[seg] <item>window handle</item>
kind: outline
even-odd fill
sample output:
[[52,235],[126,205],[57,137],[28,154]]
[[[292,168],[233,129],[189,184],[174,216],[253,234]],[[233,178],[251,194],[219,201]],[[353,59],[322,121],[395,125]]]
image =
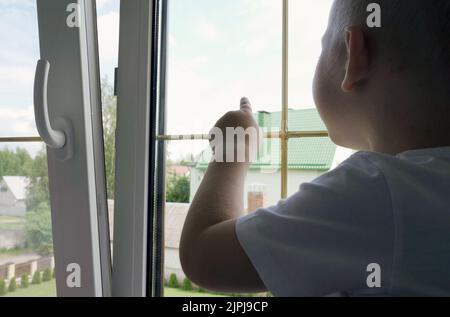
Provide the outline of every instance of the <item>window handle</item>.
[[53,129],[50,123],[48,108],[47,90],[48,88],[48,79],[50,67],[50,63],[46,60],[39,60],[36,69],[34,87],[34,106],[35,118],[37,129],[41,137],[48,147],[55,149],[62,149],[66,143],[66,136],[64,132]]

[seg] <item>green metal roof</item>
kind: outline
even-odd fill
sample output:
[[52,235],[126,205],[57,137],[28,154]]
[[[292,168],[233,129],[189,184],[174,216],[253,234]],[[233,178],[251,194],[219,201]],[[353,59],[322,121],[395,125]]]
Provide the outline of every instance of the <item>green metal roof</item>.
[[[316,137],[312,138],[289,139],[288,162],[290,170],[313,170],[326,171],[331,169],[336,150],[336,145],[328,138],[324,137],[320,138]],[[326,128],[316,109],[296,110],[289,110],[289,131],[324,131]],[[256,170],[271,170],[280,168],[280,139],[265,139],[262,146],[262,153],[256,162],[252,165],[251,169]],[[279,131],[281,123],[281,112],[269,113],[265,112],[254,113],[254,115],[261,128],[273,131]],[[206,149],[202,154],[196,168],[199,169],[206,169],[212,154],[210,149]]]

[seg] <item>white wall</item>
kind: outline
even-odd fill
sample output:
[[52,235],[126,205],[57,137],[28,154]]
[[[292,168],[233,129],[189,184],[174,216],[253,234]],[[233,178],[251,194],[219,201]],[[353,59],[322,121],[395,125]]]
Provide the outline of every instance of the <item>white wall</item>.
[[0,249],[11,249],[19,247],[24,247],[26,240],[26,235],[25,231],[21,230],[0,230]]
[[[264,184],[265,186],[266,206],[271,206],[277,204],[281,197],[281,175],[280,171],[271,171],[263,172],[251,170],[248,174],[245,185],[245,195],[243,196],[245,209],[247,206],[247,192],[249,185],[256,184]],[[308,171],[302,170],[300,171],[296,170],[294,171],[289,171],[288,178],[288,193],[291,195],[298,191],[300,185],[305,182],[309,182],[313,180],[324,173],[323,171]],[[204,175],[203,170],[193,169],[191,173],[191,202],[197,190]]]
[[1,180],[0,183],[0,189],[2,188],[6,188],[8,190],[5,192],[0,190],[0,206],[11,206],[15,204],[16,200],[13,195],[4,181],[5,180]]
[[174,273],[177,275],[178,280],[180,283],[184,280],[185,276],[185,275],[182,269],[179,257],[179,249],[170,248],[166,247],[165,249],[164,258],[164,278],[168,280],[171,274]]
[[26,206],[25,201],[21,200],[16,200],[14,196],[6,184],[3,179],[0,182],[0,188],[7,188],[9,189],[5,192],[0,191],[0,215],[15,216],[25,216],[26,212]]

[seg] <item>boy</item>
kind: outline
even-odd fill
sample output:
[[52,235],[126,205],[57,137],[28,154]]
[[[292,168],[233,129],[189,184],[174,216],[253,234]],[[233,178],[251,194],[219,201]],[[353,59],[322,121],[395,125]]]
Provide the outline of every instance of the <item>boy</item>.
[[[381,5],[382,27],[370,29],[366,24],[367,6],[373,1],[359,0],[336,0],[333,6],[327,31],[323,38],[323,51],[317,67],[314,83],[315,101],[332,139],[338,145],[360,150],[336,169],[301,187],[297,193],[273,207],[261,209],[242,218],[242,197],[245,175],[250,163],[211,163],[189,211],[182,236],[180,256],[184,271],[195,283],[212,290],[231,292],[260,292],[269,290],[276,296],[319,296],[338,295],[361,296],[383,296],[450,295],[450,88],[450,0],[392,0],[376,1]],[[227,113],[215,126],[223,130],[228,127],[258,127],[252,118],[250,102],[244,98],[241,102],[241,111]]]

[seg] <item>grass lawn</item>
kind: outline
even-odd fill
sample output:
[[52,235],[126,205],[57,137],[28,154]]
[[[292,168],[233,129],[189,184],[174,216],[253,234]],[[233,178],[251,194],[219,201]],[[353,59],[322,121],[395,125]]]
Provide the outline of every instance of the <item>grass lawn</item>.
[[0,249],[0,259],[8,258],[11,257],[18,256],[22,255],[26,253],[32,252],[32,250],[31,249],[23,248],[18,248],[16,249],[10,249],[6,250],[4,249]]
[[165,287],[164,291],[165,293],[165,297],[223,297],[225,296],[206,293],[202,293],[197,291],[184,291],[180,289],[177,289]]
[[[49,282],[44,282],[38,285],[31,285],[27,288],[23,289],[19,288],[14,292],[6,294],[5,297],[56,297],[56,289],[55,280],[53,280]],[[165,296],[168,297],[223,297],[223,296],[197,292],[195,291],[184,291],[180,289],[166,288],[165,289]]]
[[25,222],[20,223],[18,222],[16,223],[0,223],[0,230],[25,230]]
[[31,285],[27,288],[23,289],[19,288],[14,292],[8,293],[4,296],[7,297],[56,297],[56,287],[55,280],[53,280],[48,282],[44,282],[38,285]]
[[3,216],[2,216],[0,216],[0,230],[24,230],[25,228],[26,218],[24,217]]
[[26,221],[26,217],[10,216],[0,216],[0,223],[5,222],[24,222]]

